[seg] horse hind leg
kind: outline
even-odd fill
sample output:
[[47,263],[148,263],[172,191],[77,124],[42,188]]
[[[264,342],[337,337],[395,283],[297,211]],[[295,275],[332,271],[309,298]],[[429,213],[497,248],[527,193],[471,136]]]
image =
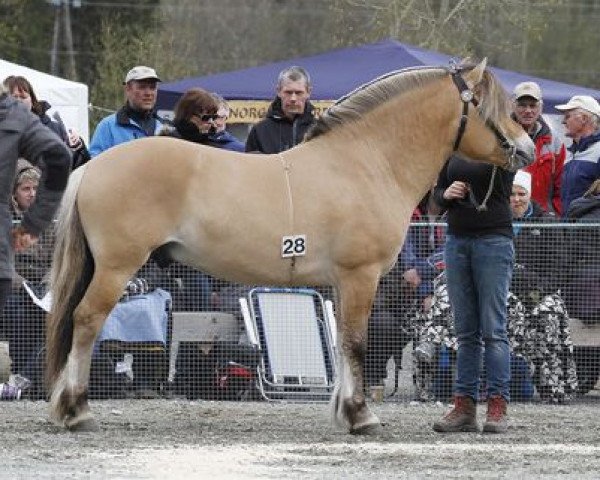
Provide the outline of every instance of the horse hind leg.
[[88,390],[91,361],[94,342],[108,315],[118,301],[131,274],[127,273],[116,273],[107,270],[103,271],[96,269],[94,276],[84,296],[74,312],[73,317],[73,337],[71,349],[65,366],[61,372],[53,388],[50,403],[51,418],[58,424],[62,425],[73,431],[84,431],[97,430],[97,425],[90,410],[88,402]]
[[338,335],[340,339],[339,364],[338,380],[331,399],[332,415],[335,423],[354,434],[370,434],[377,433],[380,429],[381,423],[378,417],[370,411],[367,405],[364,392],[363,368],[367,342],[367,325],[371,307],[377,286],[378,276],[369,275],[366,271],[361,275],[355,275],[342,281],[338,289],[341,314],[341,320],[338,324]]

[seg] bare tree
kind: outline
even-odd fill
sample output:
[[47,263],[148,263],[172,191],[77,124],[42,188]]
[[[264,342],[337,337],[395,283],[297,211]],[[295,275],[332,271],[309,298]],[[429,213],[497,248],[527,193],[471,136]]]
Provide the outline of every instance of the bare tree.
[[328,50],[334,46],[331,30],[332,19],[328,0],[308,0],[296,1],[274,0],[254,0],[250,2],[237,0],[179,0],[175,1],[163,1],[162,19],[166,29],[179,33],[174,40],[175,50],[185,56],[185,61],[195,68],[195,74],[205,74],[254,66],[260,64]]
[[466,56],[467,55],[486,56],[492,61],[496,61],[508,52],[520,51],[526,53],[526,45],[527,33],[542,21],[542,16],[535,11],[523,8],[528,3],[521,0],[499,0],[493,1],[479,0],[332,0],[332,10],[340,19],[339,26],[335,33],[339,43],[370,41],[384,37],[391,37],[426,48],[443,51],[450,54]]

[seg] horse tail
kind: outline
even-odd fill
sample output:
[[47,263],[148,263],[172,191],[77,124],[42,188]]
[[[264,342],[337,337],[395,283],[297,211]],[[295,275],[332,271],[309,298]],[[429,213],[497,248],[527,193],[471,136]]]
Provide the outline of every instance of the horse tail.
[[52,306],[47,320],[46,345],[46,382],[50,392],[67,361],[68,355],[71,349],[73,337],[73,312],[83,297],[91,281],[94,271],[94,261],[85,236],[77,207],[77,194],[83,176],[85,165],[73,171],[71,175],[59,209],[56,227],[56,235],[50,279],[50,283],[52,298]]

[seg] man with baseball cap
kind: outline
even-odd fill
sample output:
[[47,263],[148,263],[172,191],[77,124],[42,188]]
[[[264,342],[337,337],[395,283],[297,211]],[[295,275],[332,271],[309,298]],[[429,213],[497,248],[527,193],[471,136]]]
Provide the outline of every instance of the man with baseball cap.
[[163,127],[164,121],[154,112],[157,96],[157,83],[161,81],[154,69],[146,66],[136,66],[127,73],[123,82],[126,99],[125,105],[115,113],[108,116],[101,120],[97,126],[91,141],[89,149],[90,153],[93,157],[114,146],[132,140],[155,135]]
[[542,117],[543,102],[542,91],[537,83],[529,81],[520,83],[516,86],[513,92],[513,117],[530,136],[536,146],[535,161],[524,169],[532,175],[531,196],[542,208],[545,212],[554,213],[560,215],[562,211],[560,194],[563,168],[566,155],[565,147],[559,136],[555,133]]
[[564,169],[561,193],[563,216],[567,211],[569,206],[572,201],[583,196],[593,182],[600,177],[600,105],[597,100],[590,96],[584,95],[575,95],[565,104],[554,107],[563,113],[563,123],[565,127],[566,135],[574,141],[568,149],[567,160]]

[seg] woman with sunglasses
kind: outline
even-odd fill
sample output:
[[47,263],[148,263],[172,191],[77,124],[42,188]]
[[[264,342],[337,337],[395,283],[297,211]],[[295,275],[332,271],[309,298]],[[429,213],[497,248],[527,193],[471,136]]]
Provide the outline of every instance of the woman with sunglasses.
[[217,147],[221,146],[217,143],[212,141],[210,137],[216,133],[217,129],[217,125],[219,104],[212,94],[200,88],[192,88],[184,93],[176,105],[174,111],[173,128],[167,128],[161,131],[161,135],[166,135],[197,143]]

